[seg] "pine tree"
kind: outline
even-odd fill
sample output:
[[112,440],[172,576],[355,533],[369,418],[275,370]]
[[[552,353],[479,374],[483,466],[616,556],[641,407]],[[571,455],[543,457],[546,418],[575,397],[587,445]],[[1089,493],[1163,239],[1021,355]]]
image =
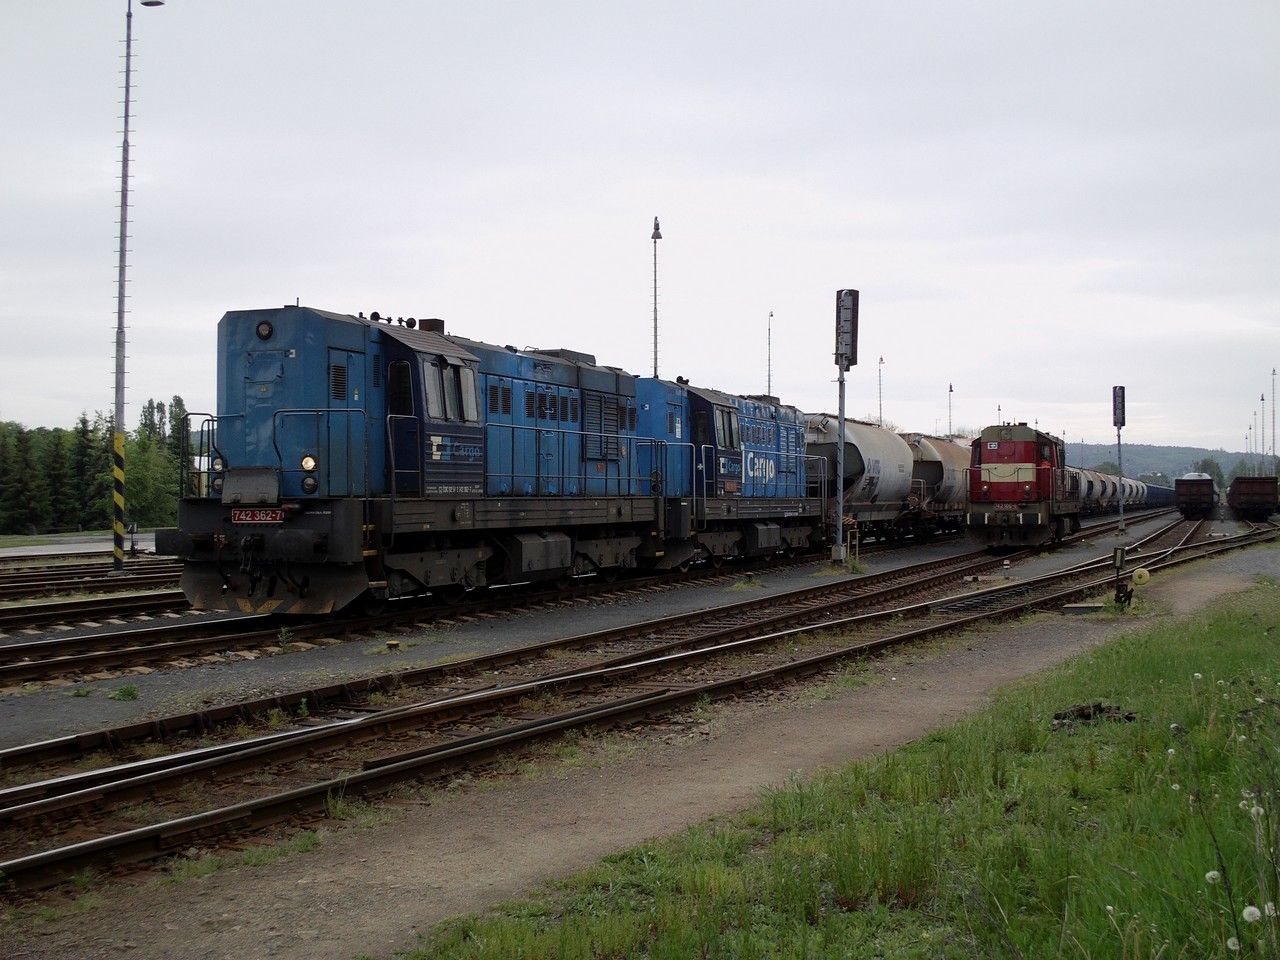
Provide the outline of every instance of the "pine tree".
[[76,481],[72,466],[71,451],[73,435],[61,428],[55,428],[49,432],[42,459],[43,465],[40,472],[45,479],[48,503],[48,525],[55,530],[73,530],[79,526],[79,508]]
[[17,467],[15,453],[15,433],[18,428],[16,424],[3,422],[0,425],[0,533],[17,533],[19,521],[15,508],[16,501]]
[[178,395],[173,395],[167,411],[168,431],[168,445],[171,453],[176,460],[180,459],[183,453],[182,446],[185,429],[184,422],[187,412],[183,398]]

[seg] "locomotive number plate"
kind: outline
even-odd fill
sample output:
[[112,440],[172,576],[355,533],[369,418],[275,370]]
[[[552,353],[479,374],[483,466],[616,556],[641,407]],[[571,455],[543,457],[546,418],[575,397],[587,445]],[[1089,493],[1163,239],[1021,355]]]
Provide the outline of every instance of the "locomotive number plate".
[[995,511],[1016,511],[1018,508],[1018,504],[1006,503],[998,503],[993,505]]
[[236,523],[282,523],[284,518],[284,510],[277,508],[231,508],[231,522]]

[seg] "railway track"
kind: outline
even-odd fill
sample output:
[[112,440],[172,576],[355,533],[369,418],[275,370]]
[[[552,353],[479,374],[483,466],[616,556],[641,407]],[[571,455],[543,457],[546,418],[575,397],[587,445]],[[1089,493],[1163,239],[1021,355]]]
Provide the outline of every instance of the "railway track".
[[178,562],[156,559],[128,561],[123,575],[115,575],[110,563],[81,563],[35,568],[11,569],[0,572],[0,600],[22,599],[61,593],[103,593],[154,588],[175,585],[181,577],[182,567]]
[[[287,642],[324,640],[436,622],[445,623],[500,611],[536,608],[540,605],[627,596],[694,583],[729,582],[745,574],[782,569],[814,561],[813,556],[749,562],[720,568],[706,566],[684,575],[640,576],[611,582],[594,578],[581,578],[567,588],[536,586],[495,589],[477,599],[446,605],[408,601],[376,616],[342,615],[287,622],[261,615],[203,615],[163,624],[134,625],[113,631],[0,642],[0,687],[147,665],[179,662],[209,654],[282,647]],[[144,614],[157,615],[166,612],[167,592],[122,599],[105,614],[97,612],[97,620]],[[66,601],[23,608],[47,613],[42,622],[58,622],[62,617],[87,618],[99,601]],[[0,607],[0,629],[22,618]],[[888,545],[867,549],[873,553],[891,549]]]
[[[646,636],[624,635],[617,631],[572,639],[590,658],[538,676],[487,682],[462,692],[439,689],[434,696],[384,708],[350,704],[342,716],[310,719],[299,728],[148,760],[34,782],[0,792],[0,836],[17,841],[28,824],[67,820],[73,824],[62,845],[0,864],[9,881],[24,886],[51,882],[88,864],[155,858],[219,834],[249,832],[279,820],[323,813],[330,798],[351,792],[377,793],[405,780],[439,775],[572,728],[615,724],[679,708],[706,697],[727,696],[829,668],[840,660],[985,619],[1054,603],[1111,585],[1110,556],[1048,576],[900,605],[889,603],[903,585],[879,584],[881,609],[848,614],[859,599],[820,587],[704,612],[700,623],[689,614],[645,625]],[[1154,569],[1280,535],[1270,527],[1211,544],[1152,547],[1143,564]],[[210,811],[173,787],[211,780],[224,804]],[[131,826],[123,809],[135,816],[141,802],[159,822]],[[15,752],[6,750],[0,761],[8,765]],[[975,557],[954,564],[956,573]]]

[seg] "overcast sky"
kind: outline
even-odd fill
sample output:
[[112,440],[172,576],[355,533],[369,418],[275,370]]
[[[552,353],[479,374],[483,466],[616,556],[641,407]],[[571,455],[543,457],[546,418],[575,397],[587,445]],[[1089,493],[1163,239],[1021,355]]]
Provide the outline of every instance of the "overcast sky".
[[[450,332],[498,344],[576,348],[641,375],[652,371],[652,217],[663,222],[659,252],[660,374],[743,394],[766,389],[766,317],[773,310],[773,392],[804,410],[834,409],[834,290],[861,289],[860,364],[849,374],[849,413],[876,415],[878,357],[883,356],[883,414],[904,429],[946,431],[949,382],[956,428],[1019,418],[1091,443],[1111,439],[1110,386],[1128,385],[1127,441],[1240,448],[1265,391],[1270,447],[1271,371],[1280,358],[1280,4],[1269,2],[625,2],[425,3],[420,0],[172,0],[156,9],[136,6],[128,420],[133,427],[144,399],[182,394],[191,410],[213,410],[216,322],[225,311],[295,302],[338,311],[443,317]],[[119,145],[125,0],[48,0],[7,4],[0,54],[6,148],[0,155],[0,418],[55,427],[112,406]]]

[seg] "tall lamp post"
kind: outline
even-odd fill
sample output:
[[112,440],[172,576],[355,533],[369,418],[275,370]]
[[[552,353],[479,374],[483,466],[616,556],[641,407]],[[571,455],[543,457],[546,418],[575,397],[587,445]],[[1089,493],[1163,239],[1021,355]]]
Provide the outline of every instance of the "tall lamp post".
[[884,362],[884,356],[880,355],[878,363],[878,425],[883,428],[883,406],[882,383],[882,373]]
[[653,374],[654,378],[658,379],[658,322],[657,277],[657,242],[662,238],[659,225],[659,220],[655,215],[651,239],[653,243],[653,325],[654,355]]
[[948,439],[953,439],[952,416],[952,399],[954,392],[954,387],[952,383],[949,383],[948,398]]
[[[113,454],[113,571],[119,573],[124,567],[125,461],[124,457],[125,407],[125,352],[126,340],[124,316],[125,312],[128,226],[129,150],[129,129],[131,96],[132,0],[128,0],[126,12],[126,50],[119,227],[116,342],[115,353]],[[166,0],[141,0],[142,6],[155,7],[162,6]]]

